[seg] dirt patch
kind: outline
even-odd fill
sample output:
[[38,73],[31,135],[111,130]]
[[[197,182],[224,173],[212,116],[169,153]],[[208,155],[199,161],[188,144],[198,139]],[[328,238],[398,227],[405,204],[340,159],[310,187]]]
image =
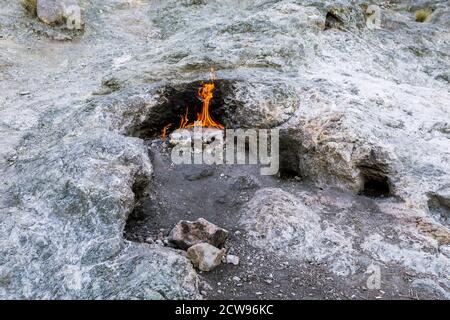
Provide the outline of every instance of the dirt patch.
[[[321,192],[319,198],[329,199],[324,211],[326,219],[338,219],[341,210],[330,203],[348,202],[340,199],[352,199],[353,203],[350,214],[346,217],[348,224],[361,225],[362,232],[369,234],[379,227],[383,217],[373,199],[363,196],[358,197],[342,191],[323,191],[316,188],[309,182],[296,179],[284,179],[279,176],[260,176],[258,165],[173,165],[170,158],[171,149],[167,141],[159,139],[147,142],[154,167],[154,178],[141,194],[146,196],[139,201],[139,205],[128,220],[123,235],[131,241],[157,243],[163,246],[172,246],[166,239],[170,231],[179,220],[194,220],[203,218],[231,232],[225,246],[229,253],[240,257],[240,263],[236,266],[224,263],[209,272],[198,272],[202,281],[200,288],[204,297],[211,299],[385,299],[414,299],[418,297],[430,297],[429,293],[412,290],[410,286],[407,273],[399,267],[391,266],[384,271],[384,281],[382,294],[377,290],[367,290],[366,285],[367,276],[364,269],[350,277],[339,277],[330,272],[326,264],[312,261],[300,261],[253,247],[245,230],[239,223],[243,205],[249,201],[258,189],[268,187],[274,187],[294,193],[312,193]],[[386,221],[385,225],[391,225],[392,221]]]

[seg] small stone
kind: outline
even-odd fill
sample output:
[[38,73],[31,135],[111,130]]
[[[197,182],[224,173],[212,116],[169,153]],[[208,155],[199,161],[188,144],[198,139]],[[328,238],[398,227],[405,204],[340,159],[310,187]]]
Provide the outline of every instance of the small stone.
[[64,6],[63,1],[59,0],[37,0],[36,8],[37,10],[37,15],[39,19],[43,22],[47,24],[51,24],[62,23],[63,19],[64,11]]
[[74,30],[72,29],[82,30],[84,23],[82,17],[82,10],[76,1],[77,0],[37,0],[36,9],[37,15],[40,20],[45,23],[51,25],[55,25],[65,23],[67,29]]
[[228,237],[228,231],[213,224],[202,218],[200,218],[193,222],[184,220],[179,221],[169,234],[168,240],[180,248],[186,250],[193,245],[205,242],[219,248],[221,247]]
[[211,271],[221,263],[222,258],[225,253],[225,249],[220,250],[213,246],[207,243],[200,243],[190,247],[187,251],[187,256],[194,266],[195,267],[202,271]]
[[262,292],[257,292],[254,294],[258,295],[262,295]]
[[241,280],[239,277],[235,276],[231,279],[233,279],[233,281],[240,282]]
[[235,266],[239,264],[239,257],[234,255],[227,255],[226,258],[226,263],[235,265]]

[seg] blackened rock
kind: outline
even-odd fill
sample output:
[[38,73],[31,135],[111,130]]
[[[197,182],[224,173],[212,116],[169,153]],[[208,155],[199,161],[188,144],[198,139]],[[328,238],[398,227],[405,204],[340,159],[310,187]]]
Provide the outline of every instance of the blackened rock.
[[221,247],[228,237],[228,231],[213,224],[202,218],[200,218],[193,222],[184,220],[179,221],[169,234],[169,241],[182,249],[186,250],[190,247],[196,244],[205,242],[219,248]]

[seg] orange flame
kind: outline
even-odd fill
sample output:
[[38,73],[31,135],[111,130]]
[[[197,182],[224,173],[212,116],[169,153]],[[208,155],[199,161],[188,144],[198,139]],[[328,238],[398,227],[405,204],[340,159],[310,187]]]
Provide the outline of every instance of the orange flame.
[[166,125],[163,129],[161,134],[161,138],[164,139],[167,137],[167,130],[170,129],[168,128],[172,126],[172,124],[170,124]]
[[217,122],[213,120],[209,112],[210,103],[213,97],[213,91],[215,88],[214,82],[215,78],[213,69],[211,69],[211,77],[209,83],[202,83],[202,86],[199,88],[198,93],[199,98],[202,100],[202,112],[197,114],[197,121],[189,123],[188,114],[188,110],[187,108],[186,113],[181,119],[179,129],[197,127],[211,127],[221,129],[225,127]]

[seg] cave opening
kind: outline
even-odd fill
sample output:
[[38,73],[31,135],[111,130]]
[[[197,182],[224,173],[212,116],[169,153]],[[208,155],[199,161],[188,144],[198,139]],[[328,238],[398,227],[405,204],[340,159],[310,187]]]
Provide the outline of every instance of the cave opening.
[[284,180],[288,180],[297,179],[303,176],[300,169],[301,159],[300,155],[303,150],[301,150],[301,144],[298,140],[298,134],[296,130],[290,129],[281,129],[280,132],[279,150],[280,158],[279,177]]
[[450,226],[450,200],[439,195],[435,194],[431,194],[430,196],[429,194],[429,199],[427,205],[428,205],[428,209],[433,218],[434,218],[441,223],[445,225]]
[[328,12],[326,15],[325,23],[325,27],[324,30],[335,29],[340,29],[342,28],[344,24],[342,20],[332,12]]
[[391,189],[388,178],[385,176],[380,175],[376,175],[364,174],[363,177],[363,186],[359,193],[361,195],[373,198],[385,198],[391,196]]
[[[171,84],[164,87],[159,91],[160,99],[160,103],[153,107],[146,116],[144,121],[133,128],[131,135],[144,139],[154,139],[159,137],[164,134],[169,134],[179,128],[183,117],[186,117],[191,122],[195,121],[197,114],[202,113],[202,101],[198,96],[199,89],[208,80],[200,81],[178,84]],[[233,117],[236,106],[226,103],[225,99],[227,92],[232,89],[232,81],[228,80],[219,79],[214,81],[215,86],[212,98],[209,105],[209,109],[211,117],[226,128],[232,128],[236,127]]]

